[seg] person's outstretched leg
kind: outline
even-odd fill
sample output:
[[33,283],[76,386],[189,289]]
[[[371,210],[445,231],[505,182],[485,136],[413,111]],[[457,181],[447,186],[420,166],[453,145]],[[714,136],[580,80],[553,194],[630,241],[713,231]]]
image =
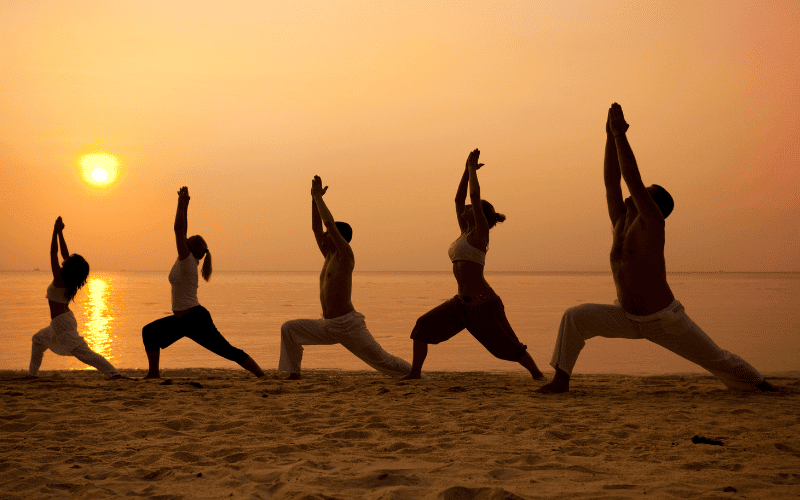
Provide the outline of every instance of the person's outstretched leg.
[[360,359],[373,368],[386,375],[396,378],[400,378],[408,375],[412,366],[406,361],[385,351],[368,330],[363,315],[355,311],[343,317],[341,321],[337,319],[330,322],[329,329],[333,331],[341,344]]
[[614,305],[583,304],[566,310],[563,315],[556,344],[550,365],[555,369],[555,375],[552,381],[539,388],[536,392],[545,393],[555,393],[568,392],[571,374],[578,357],[587,339],[597,336],[612,338],[624,338],[635,339],[642,338],[630,320],[626,316],[622,307]]
[[106,358],[89,348],[88,345],[83,345],[73,350],[71,354],[84,363],[97,369],[104,374],[115,379],[121,377],[120,373],[115,368]]
[[42,329],[32,337],[32,344],[31,357],[29,367],[29,376],[33,377],[37,377],[43,358],[44,353],[47,351],[48,347],[44,340],[45,337],[50,334],[50,326]]
[[507,318],[502,300],[498,295],[487,302],[477,305],[468,305],[463,308],[467,317],[468,324],[467,329],[491,354],[499,359],[518,362],[528,370],[534,380],[542,381],[546,380],[527,350],[527,346],[521,343]]
[[246,352],[231,345],[218,330],[214,324],[210,314],[204,307],[198,306],[189,313],[182,317],[183,328],[188,332],[186,336],[208,350],[224,358],[235,362],[258,377],[264,376],[264,372],[260,367]]
[[754,367],[738,356],[718,347],[712,339],[695,323],[687,316],[682,305],[677,300],[675,305],[663,314],[659,321],[650,321],[642,323],[642,333],[645,338],[702,367],[712,373],[728,388],[738,390],[751,390],[757,388],[763,391],[775,390]]

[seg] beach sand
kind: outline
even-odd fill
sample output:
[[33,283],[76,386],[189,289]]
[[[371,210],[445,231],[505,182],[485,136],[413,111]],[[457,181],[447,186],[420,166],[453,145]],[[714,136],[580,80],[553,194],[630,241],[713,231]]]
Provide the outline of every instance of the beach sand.
[[[43,371],[40,380],[21,380],[23,371],[0,371],[0,499],[76,498],[97,499],[107,498],[192,499],[208,498],[303,499],[394,499],[707,498],[800,498],[800,379],[770,379],[784,391],[769,394],[732,392],[709,375],[665,376],[575,375],[570,394],[542,395],[532,392],[538,386],[521,374],[428,372],[428,381],[397,382],[374,372],[306,371],[300,382],[281,381],[273,370],[261,381],[241,370],[185,369],[161,372],[170,381],[107,381],[95,371]],[[695,434],[723,442],[723,446],[691,442]],[[126,375],[143,377],[143,370],[123,370]]]

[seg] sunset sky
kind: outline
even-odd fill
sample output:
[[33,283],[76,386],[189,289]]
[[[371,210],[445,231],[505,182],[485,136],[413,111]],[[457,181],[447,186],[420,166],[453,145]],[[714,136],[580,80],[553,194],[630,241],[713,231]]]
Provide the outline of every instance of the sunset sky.
[[[677,206],[667,222],[666,266],[672,271],[800,271],[800,1],[606,2],[425,1],[381,2],[30,1],[5,0],[0,9],[0,270],[47,269],[53,221],[62,215],[70,251],[83,254],[95,270],[169,270],[176,256],[172,229],[179,187],[190,187],[189,233],[206,237],[217,270],[319,270],[322,261],[311,231],[311,179],[318,174],[329,188],[324,198],[336,219],[351,222],[357,270],[448,270],[447,246],[459,235],[452,202],[469,150],[481,148],[481,194],[509,219],[492,231],[486,271],[607,271],[611,236],[603,185],[604,125],[609,104],[619,101],[631,126],[628,134],[646,184],[659,183],[672,192]],[[83,155],[106,153],[118,158],[117,177],[109,186],[92,185],[80,169]]]

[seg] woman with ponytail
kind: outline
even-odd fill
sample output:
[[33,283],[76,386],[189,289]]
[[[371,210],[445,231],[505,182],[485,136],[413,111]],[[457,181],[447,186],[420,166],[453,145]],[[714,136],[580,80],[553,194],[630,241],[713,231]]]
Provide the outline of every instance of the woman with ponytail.
[[187,337],[209,350],[222,357],[235,362],[258,377],[262,377],[264,373],[256,362],[245,352],[232,346],[216,328],[207,309],[200,305],[197,297],[199,260],[203,259],[202,274],[205,281],[209,281],[212,271],[211,256],[206,242],[201,236],[195,235],[187,238],[187,217],[189,198],[188,188],[184,186],[178,192],[178,205],[174,227],[178,257],[169,274],[172,293],[172,305],[173,315],[162,318],[147,325],[141,330],[150,370],[145,378],[160,378],[160,351],[183,337]]
[[[54,225],[50,251],[53,280],[47,290],[46,296],[50,308],[51,323],[32,337],[32,350],[28,376],[37,377],[45,352],[49,349],[60,356],[73,356],[90,366],[94,367],[112,379],[122,378],[120,374],[106,358],[93,351],[78,332],[76,319],[69,307],[79,289],[85,285],[89,272],[89,264],[80,254],[69,254],[63,234],[64,224],[59,216]],[[64,260],[60,266],[58,257],[59,247]]]
[[[436,344],[448,340],[466,328],[492,355],[500,359],[517,362],[527,369],[535,380],[545,380],[543,375],[527,351],[527,347],[520,342],[507,320],[502,301],[483,277],[485,258],[489,243],[489,229],[506,219],[505,215],[497,213],[490,203],[481,199],[477,172],[483,165],[478,160],[480,152],[476,149],[470,153],[455,197],[456,213],[461,234],[451,246],[448,252],[458,286],[458,292],[453,298],[431,310],[418,319],[411,335],[413,342],[413,358],[411,371],[406,379],[421,379],[421,367],[427,356],[429,344]],[[468,187],[472,205],[464,205]]]

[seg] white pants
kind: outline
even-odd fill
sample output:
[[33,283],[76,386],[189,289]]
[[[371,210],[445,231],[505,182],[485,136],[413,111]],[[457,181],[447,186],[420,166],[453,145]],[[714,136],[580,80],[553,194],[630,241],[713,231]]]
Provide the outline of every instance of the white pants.
[[281,326],[281,348],[279,370],[300,374],[303,351],[303,345],[323,345],[340,344],[374,369],[392,377],[399,378],[409,374],[411,368],[410,364],[404,360],[388,353],[382,348],[367,329],[364,315],[354,311],[332,319],[303,319],[287,321]]
[[77,331],[77,324],[72,312],[68,311],[54,318],[49,326],[36,333],[32,338],[32,349],[29,370],[29,375],[37,376],[42,362],[44,353],[49,349],[57,355],[66,356],[73,356],[90,366],[94,367],[106,375],[111,376],[119,375],[118,371],[101,355],[93,351]]
[[648,316],[636,316],[628,313],[619,305],[585,304],[568,309],[563,315],[551,365],[571,374],[580,352],[588,339],[597,336],[609,338],[647,339],[708,370],[730,389],[747,390],[752,389],[764,380],[763,376],[753,367],[736,355],[721,349],[688,317],[679,301],[675,300],[666,308]]

